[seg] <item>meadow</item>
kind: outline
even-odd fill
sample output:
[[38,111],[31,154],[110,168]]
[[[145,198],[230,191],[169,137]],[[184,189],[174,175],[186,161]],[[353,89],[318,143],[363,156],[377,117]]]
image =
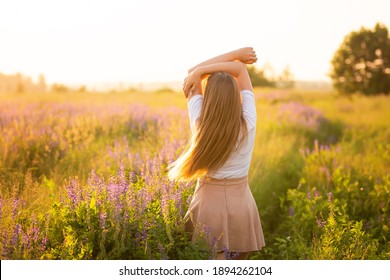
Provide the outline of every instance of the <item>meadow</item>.
[[[209,259],[212,253],[204,241],[207,231],[193,244],[184,230],[183,218],[189,204],[195,183],[183,184],[169,181],[166,175],[168,164],[178,156],[185,146],[190,133],[185,98],[179,93],[161,90],[154,92],[84,93],[0,94],[0,240],[1,259]],[[333,92],[268,89],[255,89],[258,119],[256,139],[249,176],[250,185],[258,207],[265,235],[266,245],[262,251],[251,254],[250,259],[390,259],[390,97],[382,95],[369,97],[359,95],[341,96]]]

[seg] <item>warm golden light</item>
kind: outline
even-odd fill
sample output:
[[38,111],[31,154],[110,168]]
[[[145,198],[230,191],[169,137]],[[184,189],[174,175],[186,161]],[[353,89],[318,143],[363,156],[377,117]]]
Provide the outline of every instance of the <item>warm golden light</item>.
[[363,26],[372,27],[378,20],[390,27],[390,2],[385,0],[360,1],[308,1],[304,0],[286,1],[208,1],[102,1],[87,2],[83,1],[16,1],[6,0],[0,2],[0,29],[1,33],[0,56],[0,73],[13,74],[20,72],[36,79],[40,73],[44,73],[49,83],[58,82],[68,84],[72,84],[137,83],[181,81],[185,75],[188,67],[198,61],[224,51],[244,46],[254,46],[259,56],[258,66],[270,64],[276,74],[280,74],[288,64],[296,80],[328,80],[329,61],[346,34]]

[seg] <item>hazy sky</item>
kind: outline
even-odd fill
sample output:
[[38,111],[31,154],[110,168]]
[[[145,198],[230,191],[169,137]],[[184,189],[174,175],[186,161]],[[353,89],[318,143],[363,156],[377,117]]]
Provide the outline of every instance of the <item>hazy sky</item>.
[[241,0],[237,1],[219,0],[180,0],[95,0],[91,1],[79,0],[56,1],[52,0],[0,0],[0,72],[9,74],[19,72],[36,78],[39,73],[44,73],[49,83],[58,82],[69,84],[89,84],[109,82],[159,82],[180,81],[184,79],[187,69],[200,61],[223,52],[245,46],[254,46],[259,58],[258,66],[262,66],[267,62],[273,66],[277,75],[285,66],[289,65],[297,80],[326,80],[330,67],[330,60],[346,34],[363,26],[372,28],[377,21],[382,22],[390,29],[390,0],[384,0],[256,0]]

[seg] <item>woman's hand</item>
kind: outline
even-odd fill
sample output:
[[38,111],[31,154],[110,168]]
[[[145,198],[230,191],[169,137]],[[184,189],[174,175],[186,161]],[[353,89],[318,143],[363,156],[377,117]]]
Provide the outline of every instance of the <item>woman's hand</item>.
[[237,59],[246,64],[252,64],[256,62],[257,61],[257,57],[255,52],[253,48],[251,47],[245,47],[247,48],[242,48],[235,51],[236,52],[235,54],[237,58]]
[[188,70],[188,75],[192,72],[197,68],[209,65],[218,63],[236,61],[238,60],[245,64],[252,64],[256,62],[257,61],[257,57],[255,52],[253,48],[251,47],[244,47],[246,48],[242,48],[225,53],[204,61],[193,67]]
[[186,98],[194,94],[202,94],[202,85],[201,83],[202,79],[201,75],[197,69],[194,69],[185,79],[183,85],[183,90]]

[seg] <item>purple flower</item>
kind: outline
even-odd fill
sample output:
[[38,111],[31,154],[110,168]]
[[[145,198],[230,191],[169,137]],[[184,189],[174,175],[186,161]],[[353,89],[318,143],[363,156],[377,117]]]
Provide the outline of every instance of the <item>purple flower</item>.
[[129,185],[126,179],[125,171],[124,168],[123,164],[121,164],[119,170],[117,174],[118,186],[120,195],[121,194],[125,194],[127,191],[129,187]]
[[179,188],[179,190],[177,190],[174,196],[175,205],[176,209],[178,209],[181,216],[182,212],[182,192]]
[[206,224],[203,229],[204,232],[206,236],[206,238],[209,238],[211,235],[211,230],[210,226],[206,226]]
[[239,255],[242,253],[240,251],[236,251],[236,252],[231,253],[229,257],[230,259],[234,260],[239,257]]
[[331,181],[331,175],[329,170],[327,166],[323,165],[325,166],[320,166],[319,169],[321,172],[325,174],[328,182]]
[[227,247],[224,246],[222,249],[224,254],[225,259],[227,260],[232,259],[230,257],[230,253]]
[[321,221],[323,220],[316,219],[316,222],[319,228],[321,228],[325,226],[326,222],[327,221]]
[[166,260],[168,259],[168,256],[166,255],[164,245],[160,243],[158,243],[158,249],[160,253],[161,257],[161,259]]
[[44,238],[43,236],[40,246],[40,247],[43,252],[46,248],[48,241],[48,239],[46,235]]
[[15,226],[14,232],[12,238],[11,243],[13,246],[17,246],[16,245],[19,239],[22,232],[22,228],[21,224],[17,223]]
[[104,229],[106,225],[107,213],[103,212],[102,211],[99,215],[99,224],[102,229]]
[[120,194],[120,190],[118,184],[117,184],[112,180],[107,184],[108,200],[111,202],[115,204],[118,203]]
[[294,213],[293,208],[291,205],[289,208],[289,216],[294,216]]
[[38,242],[40,231],[39,227],[35,224],[33,224],[32,228],[30,230],[31,237],[32,241],[37,242]]
[[329,202],[333,202],[333,199],[332,192],[330,192],[326,195],[328,196],[328,200]]
[[146,240],[147,236],[147,233],[145,229],[143,229],[141,235],[141,240]]
[[[218,239],[214,236],[212,239],[210,246],[211,250],[210,260],[211,259],[214,257],[212,256],[217,254],[218,246]],[[206,232],[206,237],[210,236],[210,232],[208,235]]]
[[26,246],[29,250],[31,246],[30,237],[27,235],[29,234],[24,233],[22,237],[22,244]]
[[2,218],[3,210],[4,202],[4,201],[1,197],[0,200],[0,221]]
[[92,170],[88,178],[88,185],[92,187],[98,191],[101,192],[105,184],[103,180],[100,176],[96,174],[95,170]]
[[18,198],[14,198],[12,205],[12,214],[14,220],[17,214],[20,200]]
[[70,182],[66,187],[68,197],[71,201],[73,205],[77,205],[79,203],[80,197],[80,193],[79,195],[80,189],[79,184],[77,180],[73,178],[72,178]]
[[282,122],[288,122],[295,125],[312,130],[318,130],[320,124],[326,120],[323,116],[322,112],[317,109],[311,107],[298,102],[294,102],[290,102],[284,103],[279,106],[279,112],[277,116]]

